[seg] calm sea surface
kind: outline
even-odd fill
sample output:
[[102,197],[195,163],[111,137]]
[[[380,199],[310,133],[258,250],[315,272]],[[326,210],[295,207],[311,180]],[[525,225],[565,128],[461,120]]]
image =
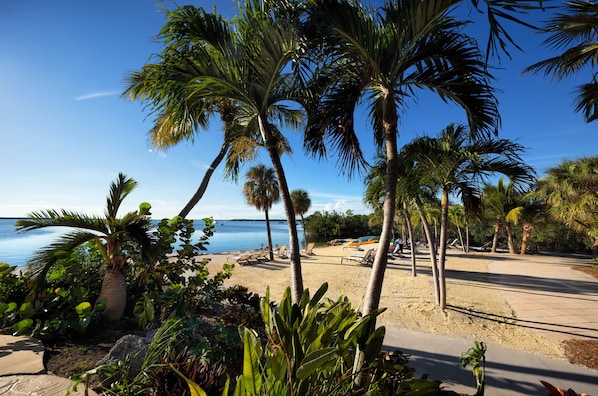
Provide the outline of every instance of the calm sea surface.
[[[17,233],[14,224],[17,219],[0,218],[0,261],[11,265],[24,266],[33,255],[35,251],[51,243],[68,229],[56,227],[31,231],[24,233]],[[206,253],[219,253],[251,250],[267,246],[267,238],[266,225],[264,221],[217,220],[215,235],[210,238]],[[286,221],[271,221],[272,240],[274,245],[289,244],[288,230]],[[197,237],[197,242],[204,224],[202,220],[194,221]],[[300,243],[302,243],[302,228],[298,225]]]

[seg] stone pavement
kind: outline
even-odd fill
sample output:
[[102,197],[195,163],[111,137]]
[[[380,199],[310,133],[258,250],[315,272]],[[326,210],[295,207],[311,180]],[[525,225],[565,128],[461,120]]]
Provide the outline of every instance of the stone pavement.
[[[9,335],[0,335],[0,395],[13,396],[29,395],[34,396],[64,396],[72,385],[71,380],[53,375],[45,374],[45,368],[43,364],[43,356],[44,348],[40,341],[27,337],[16,337]],[[76,392],[71,391],[71,396],[84,395],[84,386],[79,386]],[[92,391],[88,391],[89,396],[97,395]]]

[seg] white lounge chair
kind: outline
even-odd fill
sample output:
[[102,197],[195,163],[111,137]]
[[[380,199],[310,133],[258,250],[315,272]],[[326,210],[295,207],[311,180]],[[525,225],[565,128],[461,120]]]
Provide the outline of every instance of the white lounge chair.
[[344,261],[344,260],[356,262],[358,265],[367,266],[372,266],[373,264],[374,259],[375,255],[375,249],[372,248],[367,251],[364,256],[358,256],[356,255],[344,257],[341,258],[341,265]]

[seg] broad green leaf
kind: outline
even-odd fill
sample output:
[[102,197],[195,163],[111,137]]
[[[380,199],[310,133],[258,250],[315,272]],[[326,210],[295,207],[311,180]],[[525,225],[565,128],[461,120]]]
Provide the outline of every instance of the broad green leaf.
[[14,324],[11,328],[14,334],[18,335],[23,334],[23,332],[32,327],[34,323],[33,319],[28,318],[20,321]]
[[81,303],[75,307],[75,311],[76,311],[78,315],[82,315],[91,311],[91,304],[88,302],[83,302]]
[[296,376],[300,379],[305,379],[313,373],[324,364],[329,361],[333,359],[336,355],[337,347],[330,347],[317,350],[305,356],[297,370]]
[[243,332],[244,353],[243,366],[243,379],[246,393],[253,395],[257,394],[262,385],[262,379],[259,367],[260,362],[259,361],[262,355],[262,350],[261,345],[255,334],[252,330],[245,328]]
[[324,296],[328,289],[328,283],[323,283],[313,296],[310,302],[310,306],[314,307],[315,306],[316,306],[323,296]]

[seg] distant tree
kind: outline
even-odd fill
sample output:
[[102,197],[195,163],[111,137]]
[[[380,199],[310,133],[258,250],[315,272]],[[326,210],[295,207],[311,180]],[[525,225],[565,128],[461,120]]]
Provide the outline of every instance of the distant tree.
[[511,183],[507,183],[504,178],[500,178],[497,184],[486,183],[483,188],[482,200],[485,214],[494,219],[495,227],[491,251],[496,252],[498,246],[499,234],[503,228],[506,234],[509,251],[512,255],[516,253],[513,238],[513,228],[514,222],[512,220],[521,209],[524,195],[516,191]]
[[564,161],[556,167],[548,169],[546,176],[538,181],[537,194],[549,205],[547,213],[555,219],[576,230],[584,233],[593,239],[592,248],[594,257],[598,257],[598,157],[584,157],[577,160]]
[[308,195],[307,191],[300,189],[291,192],[291,199],[293,203],[293,207],[295,211],[295,214],[300,216],[303,230],[304,234],[304,240],[305,248],[307,248],[307,233],[305,225],[304,214],[307,213],[311,206],[311,200]]
[[585,69],[590,69],[592,81],[578,86],[576,90],[577,95],[574,101],[576,112],[582,112],[587,123],[598,120],[598,83],[597,76],[594,70],[598,64],[598,5],[595,1],[581,0],[566,1],[566,13],[555,13],[553,18],[546,22],[543,31],[550,36],[543,42],[548,47],[558,50],[564,50],[561,54],[536,63],[528,67],[524,71],[536,73],[543,71],[546,76],[552,75],[556,79],[562,80]]
[[73,229],[58,240],[36,253],[29,268],[35,286],[39,290],[45,282],[45,278],[51,268],[66,252],[70,252],[90,241],[96,241],[103,258],[104,279],[97,302],[105,301],[106,306],[102,316],[108,321],[116,321],[122,317],[126,305],[127,295],[124,270],[127,264],[127,252],[123,249],[127,242],[136,242],[148,260],[153,241],[151,233],[153,227],[149,215],[150,204],[145,203],[141,204],[138,211],[128,212],[122,217],[118,217],[118,211],[123,201],[137,185],[136,181],[120,173],[116,181],[111,184],[109,195],[106,202],[105,217],[97,217],[64,210],[46,210],[28,214],[27,219],[19,220],[15,223],[17,230],[21,232],[50,227],[67,227]]
[[267,168],[263,165],[259,165],[249,169],[246,175],[247,180],[243,186],[243,193],[247,203],[254,206],[260,211],[264,211],[265,215],[269,253],[271,261],[274,259],[269,216],[269,212],[273,204],[280,201],[280,196],[276,174],[272,168]]

